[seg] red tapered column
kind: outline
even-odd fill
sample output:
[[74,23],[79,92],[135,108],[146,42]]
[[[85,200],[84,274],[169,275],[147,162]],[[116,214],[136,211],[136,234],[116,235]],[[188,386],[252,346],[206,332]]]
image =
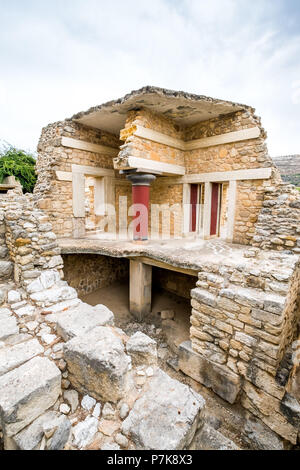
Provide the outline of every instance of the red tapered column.
[[134,174],[127,175],[128,180],[130,180],[132,184],[132,196],[134,212],[135,212],[134,219],[134,241],[144,241],[148,239],[148,216],[149,212],[150,192],[150,184],[157,178],[153,175],[147,174],[138,174],[136,173]]

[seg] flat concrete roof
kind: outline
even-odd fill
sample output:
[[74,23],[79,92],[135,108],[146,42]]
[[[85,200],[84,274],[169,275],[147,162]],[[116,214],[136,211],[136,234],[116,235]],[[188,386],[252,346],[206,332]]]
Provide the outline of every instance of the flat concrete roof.
[[[283,272],[287,269],[293,269],[293,265],[298,262],[299,257],[295,255],[284,254],[271,251],[260,251],[257,258],[248,258],[244,257],[245,252],[252,248],[251,246],[231,244],[221,240],[166,240],[150,241],[145,244],[139,244],[129,241],[100,239],[95,236],[94,238],[70,239],[71,238],[59,239],[58,241],[62,254],[91,254],[109,256],[119,258],[127,258],[131,259],[138,258],[147,258],[163,264],[167,270],[169,265],[178,268],[179,273],[187,270],[199,272],[203,270],[205,271],[207,266],[227,266],[233,269],[263,272],[269,277],[273,273]],[[160,263],[156,265],[160,268]]]
[[127,111],[144,108],[163,115],[168,118],[172,119],[176,124],[183,126],[193,125],[198,122],[212,119],[221,115],[233,113],[242,110],[254,110],[251,107],[246,105],[199,95],[187,93],[188,92],[170,90],[157,87],[147,86],[137,90],[133,91],[122,98],[105,103],[74,115],[71,119],[87,126],[103,130],[115,134],[119,134],[120,130],[125,126]]

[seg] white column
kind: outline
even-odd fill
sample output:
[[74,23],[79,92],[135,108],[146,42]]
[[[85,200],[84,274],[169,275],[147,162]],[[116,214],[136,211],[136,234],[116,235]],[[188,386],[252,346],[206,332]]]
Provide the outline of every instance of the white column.
[[211,213],[211,208],[212,188],[212,183],[210,182],[206,182],[205,185],[204,205],[203,216],[203,235],[204,239],[206,239],[210,238]]
[[227,231],[226,241],[231,242],[233,241],[234,232],[235,214],[236,205],[237,185],[237,181],[231,181],[229,182],[228,195],[228,210]]
[[130,311],[135,317],[138,321],[142,321],[145,315],[149,314],[151,311],[152,281],[152,266],[146,265],[138,261],[130,260]]
[[94,211],[96,216],[104,216],[105,214],[105,194],[104,179],[103,177],[101,178],[95,178],[94,195]]
[[182,232],[183,230],[183,235],[188,235],[190,231],[190,218],[191,214],[190,199],[190,184],[183,184],[183,225]]
[[85,179],[84,174],[78,173],[72,173],[72,189],[73,211],[73,238],[81,238],[85,236]]
[[84,218],[85,216],[85,179],[84,174],[78,173],[73,173],[72,177],[73,199],[73,213],[74,217],[79,218]]

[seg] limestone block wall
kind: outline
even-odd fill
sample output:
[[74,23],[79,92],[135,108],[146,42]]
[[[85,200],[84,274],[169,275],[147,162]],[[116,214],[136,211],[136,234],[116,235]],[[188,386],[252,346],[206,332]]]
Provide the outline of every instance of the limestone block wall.
[[34,193],[39,202],[39,207],[48,213],[55,232],[59,237],[72,237],[74,220],[73,215],[72,192],[72,180],[67,181],[61,180],[57,177],[56,171],[68,172],[71,178],[72,164],[87,166],[97,168],[113,169],[113,165],[112,156],[107,154],[104,149],[101,153],[93,152],[66,147],[62,145],[62,137],[66,137],[94,144],[97,144],[118,149],[119,145],[118,137],[103,131],[86,127],[71,120],[67,120],[49,125],[43,129],[38,146],[37,172],[38,178]]
[[120,281],[128,279],[129,273],[129,261],[125,259],[113,258],[99,255],[83,254],[76,254],[72,255],[63,255],[64,269],[64,277],[70,286],[76,289],[79,295],[83,295],[91,293],[101,288],[107,287],[117,281]]
[[263,202],[252,243],[255,246],[264,249],[274,249],[281,252],[286,251],[292,252],[298,254],[300,253],[300,195],[293,185],[282,183],[275,185],[270,185],[265,189]]
[[239,399],[243,407],[259,418],[276,433],[291,442],[296,443],[299,429],[295,419],[290,418],[289,405],[291,398],[285,381],[280,380],[280,372],[287,349],[299,336],[300,298],[300,265],[298,256],[269,254],[266,258],[260,253],[254,258],[247,258],[238,266],[230,265],[230,261],[220,265],[208,266],[206,270],[199,273],[197,288],[192,291],[191,339],[193,350],[207,361],[207,374],[214,363],[220,371],[220,379],[226,381],[225,377],[231,377],[230,381],[240,382]]

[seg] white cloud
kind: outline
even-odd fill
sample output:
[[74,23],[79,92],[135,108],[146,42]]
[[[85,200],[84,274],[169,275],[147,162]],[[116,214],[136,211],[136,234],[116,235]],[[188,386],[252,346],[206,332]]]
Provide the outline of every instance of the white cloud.
[[300,80],[299,80],[292,83],[292,101],[294,105],[300,104]]
[[8,4],[0,1],[0,16],[2,20],[0,31],[0,137],[20,146],[35,148],[42,126],[49,122],[69,117],[74,113],[114,98],[147,84],[188,91],[246,103],[256,107],[269,134],[270,154],[300,153],[299,128],[299,71],[300,37],[292,26],[296,14],[289,15],[289,0],[274,0],[271,6],[269,0],[209,0],[153,0],[149,2],[134,0],[113,0],[109,3],[101,0],[50,0],[41,2],[37,0],[11,0]]

